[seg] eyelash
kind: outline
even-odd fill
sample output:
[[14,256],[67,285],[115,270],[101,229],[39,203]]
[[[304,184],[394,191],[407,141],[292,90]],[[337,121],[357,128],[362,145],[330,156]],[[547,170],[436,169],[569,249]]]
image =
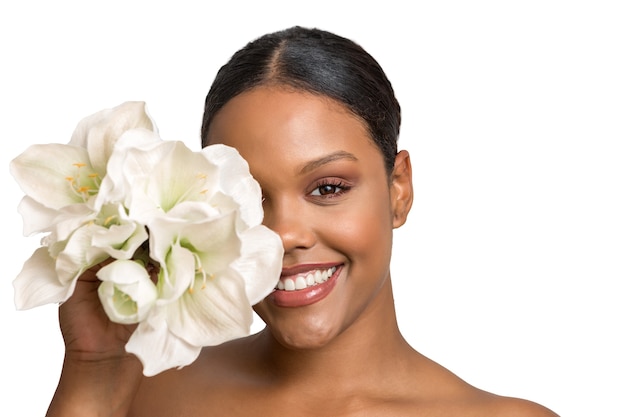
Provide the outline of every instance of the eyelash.
[[[345,193],[351,189],[351,187],[340,180],[323,180],[318,183],[310,194],[311,196],[319,198],[333,198],[341,195]],[[334,189],[334,192],[330,192],[327,194],[322,194],[319,190],[326,187]],[[317,191],[320,194],[312,194]]]

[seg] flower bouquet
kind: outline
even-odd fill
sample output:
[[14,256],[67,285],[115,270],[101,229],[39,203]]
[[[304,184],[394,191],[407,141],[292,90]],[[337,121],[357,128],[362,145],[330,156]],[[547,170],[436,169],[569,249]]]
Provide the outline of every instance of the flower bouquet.
[[251,306],[263,299],[274,288],[280,273],[283,252],[281,240],[276,234],[261,224],[263,216],[260,187],[250,174],[247,164],[234,148],[215,144],[194,153],[181,142],[162,140],[144,102],[126,102],[114,108],[101,111],[80,121],[68,144],[39,144],[31,146],[11,162],[10,170],[25,194],[17,209],[23,217],[25,236],[44,233],[41,245],[26,262],[14,282],[16,308],[27,309],[49,303],[62,303],[70,297],[81,274],[100,263],[107,263],[96,273],[100,283],[98,293],[105,312],[113,323],[138,324],[125,347],[142,361],[144,375],[151,376],[170,368],[188,365],[198,357],[202,346],[214,345],[249,333],[253,315]]

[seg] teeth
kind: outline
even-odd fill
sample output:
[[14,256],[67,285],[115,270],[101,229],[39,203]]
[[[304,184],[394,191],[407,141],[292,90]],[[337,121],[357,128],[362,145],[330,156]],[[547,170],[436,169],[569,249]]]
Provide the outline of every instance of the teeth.
[[304,274],[299,275],[294,278],[288,278],[280,279],[276,287],[279,290],[291,291],[305,289],[305,288],[320,284],[328,280],[336,270],[336,266],[325,270],[317,270]]
[[296,279],[295,286],[296,290],[298,290],[303,289],[307,287],[307,283],[305,278],[301,276],[298,276]]
[[[315,282],[314,274],[310,273],[306,275],[306,284],[307,286],[311,286],[315,284],[316,280]],[[318,270],[317,272],[319,272]]]

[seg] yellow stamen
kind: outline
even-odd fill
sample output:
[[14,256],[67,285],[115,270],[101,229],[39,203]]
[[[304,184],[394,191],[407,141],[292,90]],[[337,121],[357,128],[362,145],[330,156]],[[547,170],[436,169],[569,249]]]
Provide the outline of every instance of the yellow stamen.
[[79,168],[86,166],[86,164],[81,162],[77,162],[79,163],[74,163],[73,165]]

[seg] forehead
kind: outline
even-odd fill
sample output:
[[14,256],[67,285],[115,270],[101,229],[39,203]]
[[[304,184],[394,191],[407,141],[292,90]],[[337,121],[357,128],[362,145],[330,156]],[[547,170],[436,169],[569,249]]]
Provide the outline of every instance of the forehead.
[[382,166],[382,154],[371,139],[364,122],[341,104],[332,99],[306,92],[290,90],[282,87],[257,87],[233,98],[215,115],[208,132],[208,143],[222,143],[236,148],[250,164],[253,170],[256,163],[271,163],[283,165],[288,162],[303,162],[340,151],[352,153],[359,159],[378,158]]

